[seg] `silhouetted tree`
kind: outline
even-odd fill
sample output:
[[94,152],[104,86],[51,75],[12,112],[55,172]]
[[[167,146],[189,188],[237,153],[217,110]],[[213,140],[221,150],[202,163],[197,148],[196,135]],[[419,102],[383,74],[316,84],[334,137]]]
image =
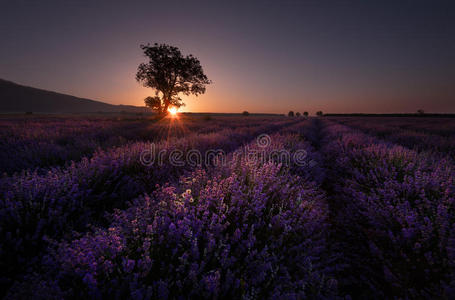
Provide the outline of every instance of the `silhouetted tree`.
[[191,55],[183,56],[179,49],[176,47],[165,44],[159,44],[155,43],[152,47],[150,44],[140,46],[143,51],[145,56],[150,60],[146,63],[142,63],[138,66],[138,70],[136,76],[136,80],[145,86],[155,89],[155,96],[145,98],[145,104],[160,113],[167,113],[169,106],[182,107],[184,104],[179,96],[180,93],[187,95],[193,94],[197,96],[204,93],[206,89],[205,85],[212,83],[204,73],[199,60]]
[[244,116],[249,116],[249,112],[247,111],[243,111],[242,114]]
[[417,114],[422,115],[426,114],[425,113],[423,109],[418,109],[417,112]]
[[288,116],[290,117],[294,117],[294,112],[293,111],[289,111]]
[[152,109],[157,111],[160,112],[161,110],[162,105],[161,100],[159,96],[157,96],[153,97],[149,96],[144,99],[144,101],[146,106],[152,108]]
[[323,116],[323,112],[321,111],[317,111],[316,114],[318,116]]
[[296,114],[297,117],[300,117],[301,115],[300,111],[299,113],[298,111]]
[[308,117],[309,113],[306,111],[302,114],[306,117]]

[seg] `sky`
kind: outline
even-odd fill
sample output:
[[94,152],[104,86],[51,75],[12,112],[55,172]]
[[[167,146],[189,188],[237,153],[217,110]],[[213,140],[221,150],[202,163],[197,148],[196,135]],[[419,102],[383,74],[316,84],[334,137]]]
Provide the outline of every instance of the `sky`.
[[418,108],[430,112],[455,112],[455,1],[372,1],[285,1],[163,1],[74,1],[64,0],[46,1],[0,0],[0,78],[31,86],[116,104],[144,105],[143,99],[155,92],[136,83],[135,76],[138,65],[146,60],[139,46],[148,43],[166,43],[179,47],[184,54],[192,54],[200,60],[205,73],[213,82],[202,96],[183,97],[187,104],[183,111],[206,112],[242,112],[285,113],[290,110],[313,113],[319,109],[328,113],[359,112],[372,113],[415,112]]

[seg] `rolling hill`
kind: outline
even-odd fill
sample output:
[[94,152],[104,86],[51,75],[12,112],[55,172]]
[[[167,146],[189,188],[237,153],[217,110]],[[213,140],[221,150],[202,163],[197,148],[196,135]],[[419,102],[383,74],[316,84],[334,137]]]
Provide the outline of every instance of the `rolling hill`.
[[6,80],[0,79],[0,113],[36,112],[39,113],[82,113],[105,112],[144,112],[146,108],[127,105],[114,105],[98,101],[76,97],[69,95],[41,89],[26,86],[14,83]]

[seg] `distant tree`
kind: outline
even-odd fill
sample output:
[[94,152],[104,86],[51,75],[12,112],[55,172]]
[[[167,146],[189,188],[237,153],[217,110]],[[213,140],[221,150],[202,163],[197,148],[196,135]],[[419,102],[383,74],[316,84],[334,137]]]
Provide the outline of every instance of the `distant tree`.
[[426,114],[425,113],[423,109],[418,109],[417,112],[417,114],[422,115]]
[[288,116],[290,117],[294,117],[294,112],[293,111],[289,111]]
[[140,46],[149,61],[146,63],[141,63],[136,74],[136,80],[145,86],[155,89],[155,96],[144,98],[145,104],[159,113],[167,113],[170,106],[180,107],[184,105],[183,101],[179,96],[180,93],[187,95],[193,94],[197,96],[206,92],[206,85],[210,84],[211,82],[204,73],[199,60],[191,55],[183,56],[179,49],[176,47],[165,44],[159,44],[155,43],[152,47],[150,44]]
[[247,111],[243,111],[242,114],[244,116],[249,116],[249,112]]
[[295,115],[297,116],[295,117],[300,117],[301,115],[300,111],[299,113],[298,111]]
[[323,112],[321,111],[317,111],[316,114],[318,116],[323,116]]
[[308,117],[309,113],[306,111],[302,114],[306,117]]

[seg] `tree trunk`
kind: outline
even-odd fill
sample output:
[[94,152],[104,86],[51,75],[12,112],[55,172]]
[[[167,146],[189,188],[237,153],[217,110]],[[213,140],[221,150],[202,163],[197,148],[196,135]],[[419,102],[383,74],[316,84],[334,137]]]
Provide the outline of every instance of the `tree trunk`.
[[164,105],[162,113],[165,114],[169,113],[168,112],[168,110],[170,103],[171,102],[167,99],[163,99]]

